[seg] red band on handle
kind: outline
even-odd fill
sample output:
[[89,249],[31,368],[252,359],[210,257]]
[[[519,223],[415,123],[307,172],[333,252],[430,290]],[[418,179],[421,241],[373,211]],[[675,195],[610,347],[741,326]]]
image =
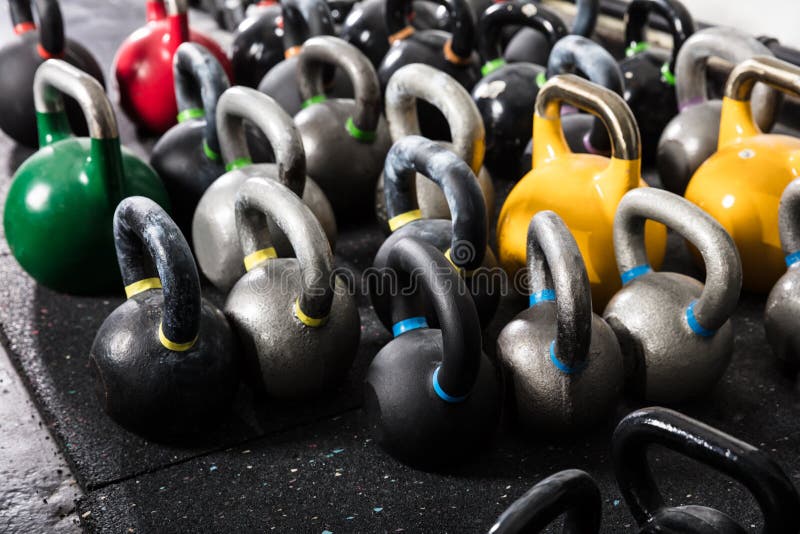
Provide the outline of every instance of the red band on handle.
[[37,51],[40,56],[41,57],[46,60],[49,59],[59,59],[64,57],[64,52],[57,54],[52,54],[40,45],[42,44],[37,44]]
[[23,22],[14,26],[13,30],[16,35],[20,35],[32,30],[36,30],[36,26],[34,22]]

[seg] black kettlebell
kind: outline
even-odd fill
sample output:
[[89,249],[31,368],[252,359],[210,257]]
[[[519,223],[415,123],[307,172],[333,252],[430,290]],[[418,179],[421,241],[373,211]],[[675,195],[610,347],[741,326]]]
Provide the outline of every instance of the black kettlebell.
[[621,492],[640,528],[640,533],[709,534],[743,534],[746,530],[728,515],[716,509],[698,505],[668,506],[661,495],[648,462],[647,452],[651,445],[660,445],[715,469],[747,487],[760,507],[764,518],[762,533],[797,533],[800,529],[800,498],[791,481],[776,462],[759,449],[676,411],[658,407],[650,407],[631,413],[620,422],[613,435],[612,454],[617,481]]
[[[497,271],[497,260],[488,245],[486,215],[483,194],[474,173],[464,161],[452,152],[435,142],[419,136],[405,136],[395,143],[386,155],[384,191],[388,221],[391,232],[378,251],[373,262],[374,267],[379,273],[388,266],[388,258],[396,243],[405,237],[413,237],[433,245],[449,260],[462,277],[476,307],[481,327],[486,327],[494,316],[500,299],[500,284],[493,284],[492,270]],[[416,196],[417,173],[428,178],[443,191],[452,219],[423,219]],[[393,324],[391,288],[381,287],[381,279],[369,277],[371,300],[376,313],[387,329]],[[433,325],[436,317],[432,315],[429,319]]]
[[523,169],[519,163],[526,145],[531,138],[535,100],[538,92],[537,77],[545,75],[546,67],[526,62],[508,63],[503,57],[502,30],[512,25],[533,28],[547,39],[548,49],[568,33],[566,27],[559,17],[547,9],[530,4],[523,5],[504,2],[490,6],[483,14],[478,25],[479,50],[484,63],[481,70],[483,77],[472,90],[472,97],[480,112],[486,131],[486,153],[484,164],[493,176],[517,179],[528,169],[529,164]]
[[231,61],[234,78],[237,84],[249,87],[256,88],[268,71],[284,59],[283,32],[283,23],[280,5],[274,0],[260,4],[256,12],[241,22],[234,32],[231,55]]
[[586,472],[576,469],[569,469],[554,474],[539,482],[508,507],[489,530],[489,534],[531,534],[541,532],[559,516],[564,515],[564,521],[562,530],[563,534],[599,534],[602,515],[602,504],[600,491],[594,479]]
[[201,297],[199,276],[188,244],[176,225],[156,203],[143,197],[128,197],[118,204],[114,217],[114,234],[117,256],[128,299],[107,317],[96,334],[90,353],[90,364],[94,374],[97,393],[105,411],[122,426],[151,437],[174,437],[199,430],[228,409],[238,389],[238,343],[223,313]]
[[[298,64],[297,56],[302,49],[303,43],[312,36],[335,35],[330,9],[324,0],[281,0],[283,23],[283,37],[285,59],[269,70],[258,85],[258,90],[274,98],[289,115],[293,116],[310,104],[304,101],[301,95],[297,78]],[[352,82],[346,72],[326,63],[322,70],[324,94],[333,98],[352,98],[354,94]]]
[[[675,65],[679,51],[683,44],[695,31],[694,21],[690,13],[679,0],[633,0],[628,6],[625,16],[625,26],[626,58],[619,63],[625,79],[625,98],[638,123],[642,139],[643,162],[655,162],[658,142],[662,132],[669,122],[679,112],[675,90]],[[673,45],[670,58],[666,62],[663,55],[653,51],[645,39],[645,31],[651,11],[660,14],[667,22],[673,41]]]
[[[406,288],[413,282],[415,291],[397,291],[392,299],[392,315],[394,339],[381,349],[371,363],[366,376],[364,406],[379,444],[395,457],[415,467],[431,469],[446,467],[471,456],[489,440],[499,421],[500,401],[500,385],[495,369],[483,351],[478,315],[462,279],[441,252],[432,245],[413,238],[405,238],[396,242],[388,255],[386,267],[393,270],[399,287]],[[420,302],[423,298],[428,300],[441,328],[428,328]]]
[[[0,129],[17,142],[32,148],[39,147],[36,116],[33,93],[33,81],[36,70],[46,59],[59,58],[87,73],[104,85],[104,79],[101,68],[91,54],[82,46],[73,40],[65,38],[61,11],[57,0],[8,0],[15,36],[0,49],[0,96]],[[69,97],[65,102],[71,129],[77,136],[87,136],[88,130],[80,106]],[[35,6],[39,19],[39,28],[34,22],[31,4]]]

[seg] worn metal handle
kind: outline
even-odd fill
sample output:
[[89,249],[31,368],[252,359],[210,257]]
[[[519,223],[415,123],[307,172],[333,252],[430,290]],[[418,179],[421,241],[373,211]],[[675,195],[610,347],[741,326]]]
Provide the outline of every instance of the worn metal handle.
[[800,261],[800,179],[794,179],[785,189],[781,197],[778,216],[780,237],[784,253],[786,254],[786,262],[788,266],[795,265]]
[[741,62],[734,68],[729,77],[725,89],[725,97],[740,101],[749,101],[755,82],[761,82],[784,93],[800,96],[800,67],[794,65],[771,56],[757,56]]
[[590,37],[594,32],[600,9],[600,0],[576,0],[576,13],[570,33],[574,35],[578,35],[586,37]]
[[690,13],[680,1],[674,0],[633,0],[628,6],[624,16],[625,22],[625,42],[627,47],[634,47],[645,41],[645,30],[648,24],[648,20],[651,12],[655,12],[663,17],[667,23],[672,40],[672,48],[671,57],[668,68],[670,72],[674,73],[678,54],[685,42],[695,31],[695,23]]

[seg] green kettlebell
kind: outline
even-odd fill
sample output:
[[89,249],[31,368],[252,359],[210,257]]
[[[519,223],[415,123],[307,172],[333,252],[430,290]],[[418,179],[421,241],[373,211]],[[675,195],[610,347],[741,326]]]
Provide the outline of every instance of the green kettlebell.
[[[85,294],[112,290],[120,284],[112,231],[113,214],[120,199],[135,195],[149,197],[168,210],[169,204],[167,193],[154,170],[132,153],[121,147],[115,115],[101,85],[92,77],[61,60],[48,60],[37,69],[33,88],[40,149],[24,162],[16,172],[5,204],[4,227],[9,247],[22,268],[39,283],[57,291]],[[63,94],[77,100],[87,122],[90,138],[75,137],[70,129],[65,111]]]

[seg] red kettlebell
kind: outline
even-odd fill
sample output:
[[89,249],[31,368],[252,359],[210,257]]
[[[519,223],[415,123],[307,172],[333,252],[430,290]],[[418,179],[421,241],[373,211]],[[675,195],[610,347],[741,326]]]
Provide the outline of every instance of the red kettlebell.
[[177,110],[174,91],[174,82],[172,64],[174,54],[180,44],[190,41],[203,45],[217,58],[230,79],[232,75],[229,59],[217,43],[203,34],[190,30],[188,22],[188,0],[147,0],[147,24],[130,35],[121,45],[114,60],[114,70],[119,89],[121,106],[130,119],[142,129],[155,134],[162,134],[177,122]]

